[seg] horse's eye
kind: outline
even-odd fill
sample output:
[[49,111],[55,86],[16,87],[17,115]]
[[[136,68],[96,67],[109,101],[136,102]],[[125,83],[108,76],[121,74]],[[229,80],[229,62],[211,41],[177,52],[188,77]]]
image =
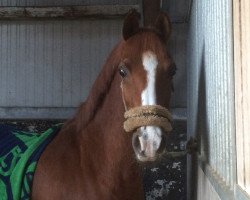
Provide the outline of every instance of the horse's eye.
[[127,76],[128,72],[127,68],[125,66],[121,66],[119,69],[119,73],[123,78]]
[[175,64],[175,63],[172,64],[169,74],[170,72],[170,76],[174,76],[176,74],[177,68]]

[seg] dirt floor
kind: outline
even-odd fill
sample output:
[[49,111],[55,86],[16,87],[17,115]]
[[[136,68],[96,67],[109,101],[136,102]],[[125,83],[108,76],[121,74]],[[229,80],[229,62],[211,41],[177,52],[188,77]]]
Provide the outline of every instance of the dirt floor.
[[[186,166],[186,155],[181,157],[172,158],[168,157],[163,157],[160,162],[150,166],[144,168],[144,185],[146,196],[146,200],[185,200],[187,191],[186,186],[187,167]],[[168,135],[167,144],[167,151],[174,152],[181,151],[185,149],[186,141],[186,122],[180,121],[174,123],[174,129],[172,133]]]
[[[175,158],[163,157],[161,161],[152,165],[143,167],[144,181],[144,187],[146,196],[146,200],[186,200],[186,156],[181,157]],[[46,130],[54,124],[64,122],[60,120],[18,120],[20,121],[12,120],[1,120],[0,124],[6,124],[15,126],[23,130],[28,131],[42,132]],[[185,148],[186,138],[186,122],[182,121],[174,122],[174,129],[172,133],[168,135],[167,144],[167,151],[181,151]]]

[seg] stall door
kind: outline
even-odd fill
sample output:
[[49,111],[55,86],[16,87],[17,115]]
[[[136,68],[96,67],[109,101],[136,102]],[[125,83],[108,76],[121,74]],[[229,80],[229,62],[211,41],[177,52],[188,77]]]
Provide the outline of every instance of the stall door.
[[189,26],[188,49],[188,126],[188,135],[196,138],[199,146],[197,154],[188,157],[189,166],[188,185],[189,190],[188,199],[210,200],[225,199],[249,199],[250,184],[249,133],[249,113],[250,109],[249,105],[250,95],[249,85],[250,75],[249,66],[250,62],[250,25],[249,21],[250,17],[250,4],[249,0],[219,0],[194,0],[191,9],[191,16]]

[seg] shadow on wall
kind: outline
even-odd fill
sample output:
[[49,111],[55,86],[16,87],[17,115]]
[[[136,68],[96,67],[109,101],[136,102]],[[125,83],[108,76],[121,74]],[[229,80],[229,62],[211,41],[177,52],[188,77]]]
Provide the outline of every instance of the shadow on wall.
[[[197,140],[198,146],[198,150],[197,154],[193,154],[191,158],[191,173],[189,183],[191,185],[190,198],[192,200],[196,200],[197,198],[198,184],[198,164],[202,165],[199,167],[204,168],[207,162],[208,164],[209,162],[209,148],[210,150],[209,143],[208,131],[207,108],[207,104],[206,77],[206,71],[205,66],[206,68],[204,49],[205,48],[204,43],[203,47],[201,59],[200,66],[197,66],[200,68],[198,92],[198,105],[197,118],[194,120],[197,120],[196,125],[195,134],[193,135]],[[202,162],[198,163],[198,154],[202,160]]]

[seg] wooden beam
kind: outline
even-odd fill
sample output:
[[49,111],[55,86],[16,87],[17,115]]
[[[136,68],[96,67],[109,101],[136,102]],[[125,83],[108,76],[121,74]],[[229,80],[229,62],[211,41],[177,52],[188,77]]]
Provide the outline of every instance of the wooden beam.
[[94,5],[92,6],[66,6],[44,7],[0,7],[0,20],[7,20],[30,19],[68,19],[89,18],[113,18],[122,17],[126,15],[130,9],[135,9],[139,11],[139,5]]
[[234,30],[234,59],[235,81],[235,98],[236,136],[237,167],[237,182],[241,189],[250,195],[250,137],[249,133],[250,127],[250,69],[250,62],[250,20],[249,22],[250,14],[250,4],[249,0],[233,0],[233,18],[234,22],[233,26]]
[[154,24],[157,17],[160,12],[161,4],[161,0],[143,0],[143,15],[144,25],[147,26],[152,25]]

